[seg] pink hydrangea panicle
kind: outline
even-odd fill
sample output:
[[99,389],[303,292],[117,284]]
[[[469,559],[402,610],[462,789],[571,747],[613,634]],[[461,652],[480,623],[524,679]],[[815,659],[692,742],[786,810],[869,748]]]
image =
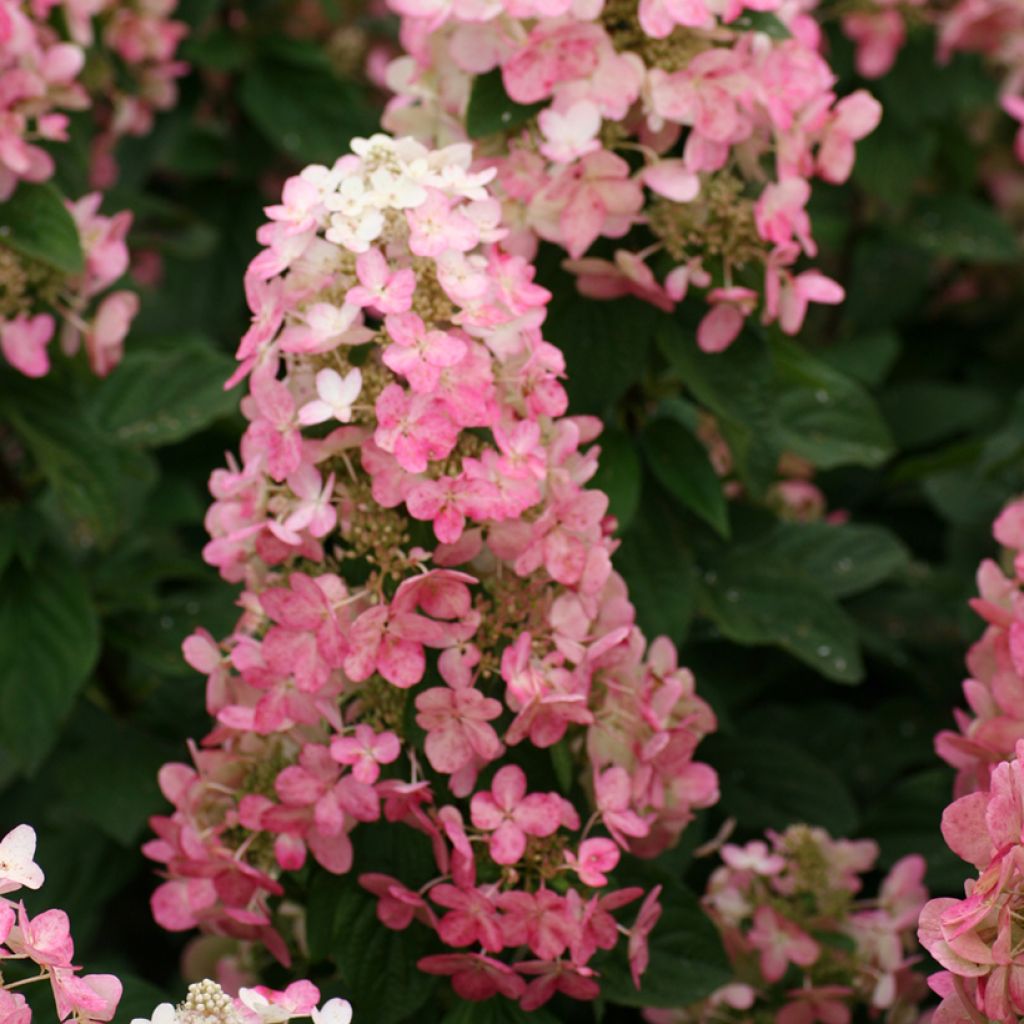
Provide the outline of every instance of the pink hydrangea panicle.
[[924,859],[913,854],[897,862],[883,880],[876,899],[860,899],[864,874],[875,868],[879,847],[870,840],[834,839],[820,828],[794,824],[783,832],[767,831],[766,838],[722,845],[722,865],[711,874],[703,903],[719,930],[737,978],[700,1003],[674,1011],[674,1015],[644,1012],[649,1024],[710,1024],[726,1013],[740,1010],[742,1020],[761,1015],[784,1024],[849,1024],[856,1012],[913,1014],[923,994],[921,979],[911,970],[916,958],[912,928],[928,896],[923,884]]
[[[634,973],[641,976],[658,899],[648,900],[631,931],[616,916],[643,891],[615,886],[623,850],[651,856],[673,844],[696,812],[718,799],[717,776],[692,757],[716,719],[665,637],[647,645],[611,556],[616,547],[606,494],[587,486],[597,467],[597,420],[565,416],[564,357],[541,333],[550,294],[534,283],[534,267],[510,248],[491,168],[476,167],[467,144],[432,151],[412,138],[362,138],[332,167],[310,167],[288,181],[282,203],[271,206],[245,284],[254,322],[238,350],[237,380],[249,379],[240,460],[212,476],[206,559],[243,590],[237,628],[221,642],[198,630],[183,645],[187,662],[205,677],[213,728],[187,765],[165,766],[159,782],[172,810],[151,820],[155,837],[143,849],[165,875],[151,902],[158,923],[262,945],[286,964],[296,943],[280,922],[287,874],[301,870],[342,874],[355,869],[383,927],[429,929],[452,951],[420,960],[422,970],[447,976],[462,999],[513,998],[529,1011],[558,993],[592,1000],[601,987],[592,959],[628,932]],[[437,863],[437,877],[424,885],[360,862],[353,833],[370,821],[423,842]],[[625,212],[625,161],[595,151],[585,178],[565,184],[580,193],[577,230],[593,233],[592,198]],[[552,152],[589,148],[592,97],[545,121]],[[539,35],[530,61],[557,80],[564,67],[559,44],[586,51],[595,34]],[[538,782],[533,751],[553,749],[569,772]],[[283,1002],[246,996],[249,1013],[283,1014]]]
[[[492,170],[519,251],[532,254],[538,239],[563,247],[582,294],[608,300],[631,294],[668,312],[699,288],[710,308],[697,337],[705,352],[722,352],[736,338],[745,317],[757,311],[792,335],[800,330],[807,301],[841,302],[842,292],[813,297],[813,278],[804,282],[782,316],[767,307],[768,278],[781,246],[813,259],[817,250],[808,204],[816,179],[839,184],[850,176],[857,143],[876,128],[882,108],[864,89],[841,97],[825,55],[824,36],[805,4],[765,0],[643,0],[637,5],[496,0],[483,4],[443,5],[387,0],[402,20],[402,41],[408,52],[393,63],[388,82],[396,94],[383,120],[387,128],[410,132],[430,144],[466,135],[475,78],[498,71],[506,92],[515,103],[540,106],[524,125],[496,131],[481,143],[481,165]],[[902,41],[902,12],[858,13],[842,18],[849,30],[862,30],[861,66],[874,68],[890,60]],[[775,35],[743,17],[745,11],[771,12],[788,31]],[[610,261],[589,251],[599,239],[625,239]],[[750,293],[736,294],[741,279]]]

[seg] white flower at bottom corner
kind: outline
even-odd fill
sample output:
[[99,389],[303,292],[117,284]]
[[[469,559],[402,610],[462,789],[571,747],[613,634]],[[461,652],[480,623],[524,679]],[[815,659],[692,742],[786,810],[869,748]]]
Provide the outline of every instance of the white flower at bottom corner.
[[151,1018],[133,1018],[130,1024],[180,1024],[178,1013],[176,1007],[170,1003],[162,1003],[157,1006],[153,1012]]
[[322,1008],[313,1010],[311,1016],[313,1024],[350,1024],[353,1016],[352,1007],[348,1001],[338,998],[331,998]]

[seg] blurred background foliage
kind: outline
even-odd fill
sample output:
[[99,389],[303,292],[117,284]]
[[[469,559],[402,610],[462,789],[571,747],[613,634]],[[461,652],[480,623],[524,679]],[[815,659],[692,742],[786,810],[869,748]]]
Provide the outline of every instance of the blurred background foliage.
[[[953,890],[962,874],[936,829],[952,778],[932,753],[932,738],[958,702],[964,652],[981,628],[966,606],[978,560],[995,552],[988,525],[1004,500],[1024,489],[1024,309],[1021,304],[1024,176],[1013,166],[992,80],[978,62],[961,56],[937,71],[932,37],[921,30],[885,79],[869,85],[886,108],[882,126],[861,145],[851,185],[815,190],[813,217],[822,247],[822,269],[846,285],[847,302],[813,315],[797,342],[751,330],[723,355],[703,355],[693,341],[697,314],[665,314],[629,298],[603,304],[579,299],[554,250],[540,252],[540,279],[556,294],[545,335],[567,353],[572,411],[600,415],[606,424],[599,484],[610,493],[622,540],[618,557],[647,632],[671,635],[721,718],[721,731],[700,749],[722,776],[722,803],[699,821],[661,867],[699,888],[709,868],[690,854],[733,816],[743,823],[739,836],[801,820],[880,841],[884,867],[911,850],[926,855],[933,891]],[[129,986],[119,1019],[153,1007],[158,988],[174,991],[183,938],[162,933],[149,918],[152,871],[139,852],[148,816],[162,808],[155,771],[207,730],[202,681],[180,659],[180,642],[197,624],[224,636],[235,620],[234,592],[201,562],[207,478],[241,434],[236,394],[221,389],[247,319],[241,283],[263,207],[297,166],[338,156],[352,136],[372,132],[384,99],[361,73],[370,44],[387,47],[392,26],[356,2],[184,0],[178,15],[190,24],[181,102],[148,137],[123,144],[111,206],[135,211],[132,240],[142,305],[121,366],[105,381],[66,361],[40,382],[0,373],[0,821],[35,823],[47,877],[46,903],[66,908],[75,923],[79,962],[121,974]],[[58,184],[70,195],[87,190],[88,124],[82,120],[59,164]],[[852,54],[836,33],[831,58],[852,89]]]

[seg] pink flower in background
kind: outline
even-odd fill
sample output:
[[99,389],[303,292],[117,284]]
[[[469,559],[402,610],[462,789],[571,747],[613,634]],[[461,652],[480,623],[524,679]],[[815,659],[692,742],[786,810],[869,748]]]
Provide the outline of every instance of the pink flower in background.
[[48,373],[50,364],[47,347],[53,336],[55,327],[53,317],[42,313],[30,318],[21,316],[13,320],[0,323],[0,350],[9,364],[27,376],[32,377],[42,377]]

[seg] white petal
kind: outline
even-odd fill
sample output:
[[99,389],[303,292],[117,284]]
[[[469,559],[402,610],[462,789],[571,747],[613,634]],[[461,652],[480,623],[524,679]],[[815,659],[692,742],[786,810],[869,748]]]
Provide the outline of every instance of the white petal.
[[[0,883],[7,880],[35,889],[41,888],[44,879],[43,872],[33,861],[36,848],[36,834],[33,828],[25,823],[10,831],[0,843]],[[8,886],[4,891],[11,891]]]
[[332,405],[320,400],[313,400],[305,405],[299,410],[298,417],[300,424],[309,426],[325,422],[334,416],[334,409]]
[[362,376],[359,368],[354,368],[347,373],[342,381],[338,399],[333,403],[337,406],[350,407],[360,395],[362,387]]
[[322,1009],[313,1009],[311,1016],[314,1024],[350,1024],[353,1014],[351,1006],[347,1001],[339,998],[333,998],[326,1003]]

